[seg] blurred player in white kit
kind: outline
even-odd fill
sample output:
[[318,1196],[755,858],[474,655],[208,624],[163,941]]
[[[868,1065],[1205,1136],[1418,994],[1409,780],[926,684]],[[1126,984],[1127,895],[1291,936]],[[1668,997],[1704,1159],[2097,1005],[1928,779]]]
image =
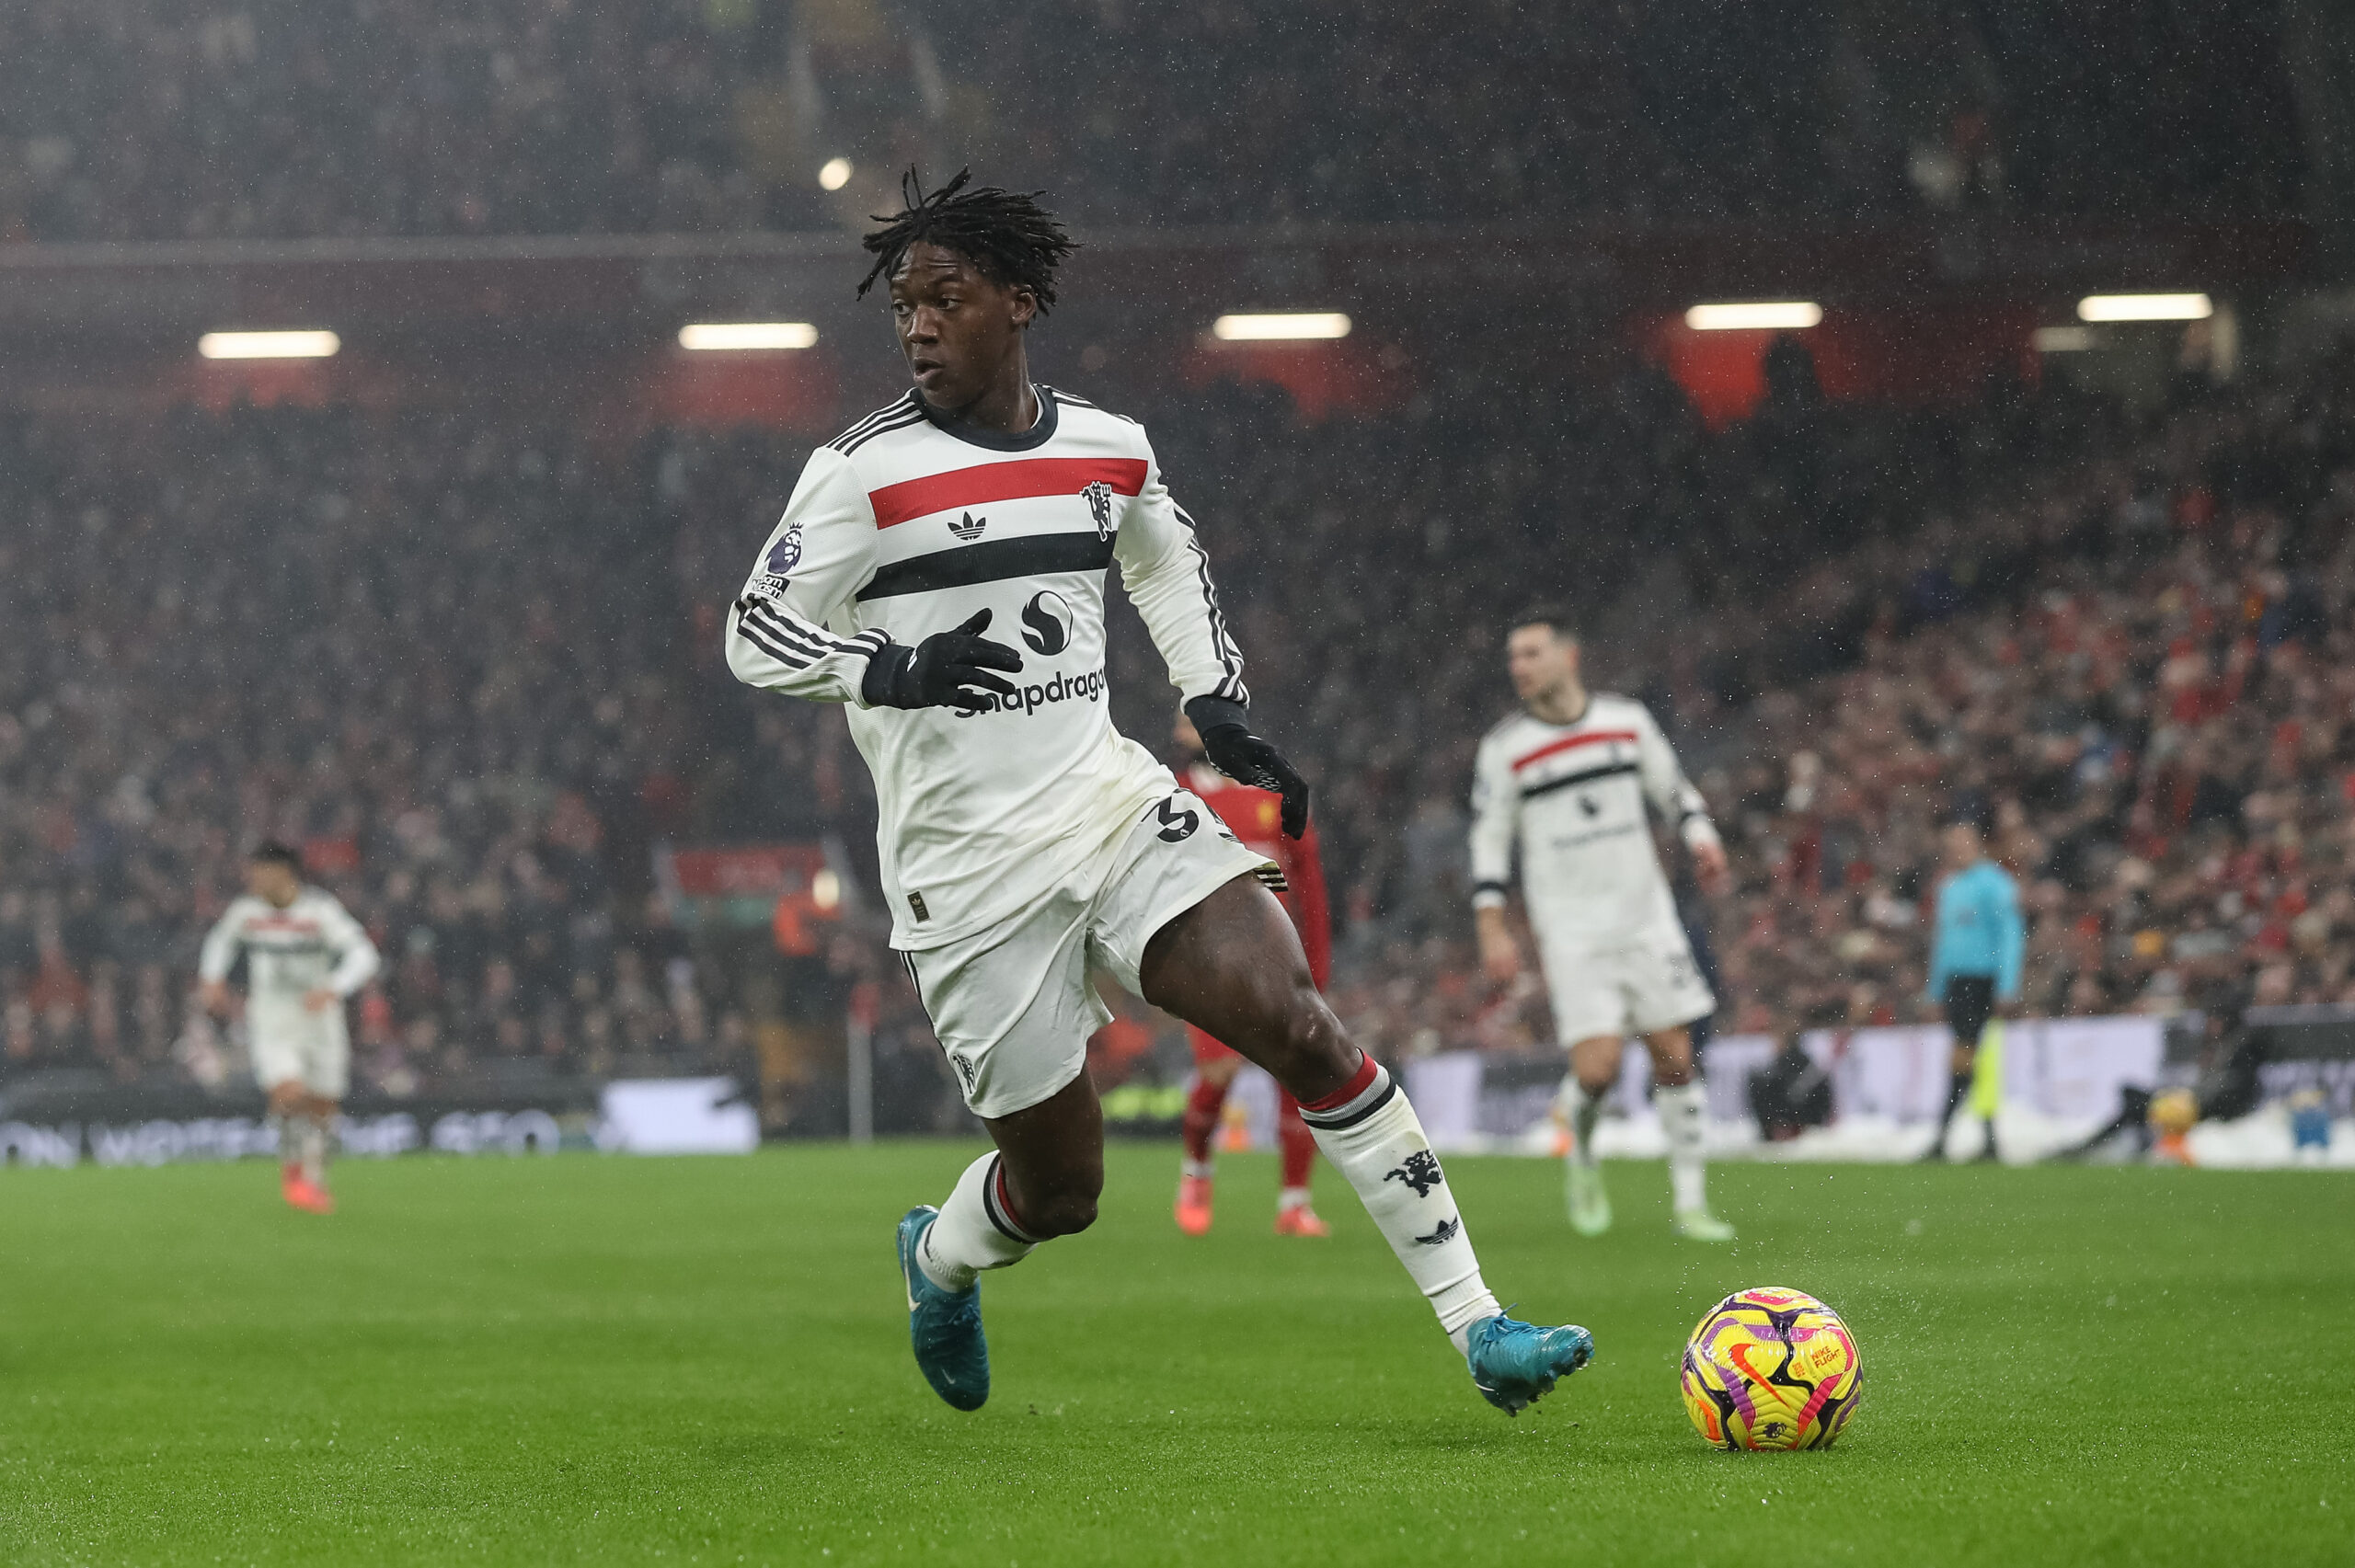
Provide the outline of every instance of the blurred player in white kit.
[[241,952],[248,962],[247,1030],[251,1060],[279,1133],[283,1197],[293,1206],[316,1213],[333,1212],[325,1173],[332,1128],[349,1082],[350,1045],[343,1003],[378,973],[382,959],[364,929],[330,893],[302,881],[300,855],[285,845],[270,841],[254,849],[246,867],[247,894],[234,899],[202,944],[200,963],[202,1006],[224,1014],[232,1005],[226,979]]
[[1561,1093],[1575,1138],[1568,1152],[1568,1196],[1572,1227],[1589,1236],[1608,1230],[1612,1215],[1592,1137],[1603,1098],[1620,1074],[1626,1036],[1641,1036],[1652,1058],[1656,1104],[1666,1136],[1677,1232],[1697,1240],[1731,1241],[1734,1231],[1706,1208],[1704,1155],[1706,1104],[1688,1026],[1716,1011],[1716,1001],[1695,963],[1653,842],[1647,804],[1672,824],[1690,853],[1704,892],[1715,892],[1727,879],[1726,855],[1700,795],[1685,779],[1666,739],[1642,704],[1583,686],[1580,645],[1563,613],[1538,609],[1518,618],[1508,634],[1508,668],[1522,709],[1490,730],[1476,753],[1471,851],[1476,929],[1485,970],[1499,981],[1518,975],[1522,959],[1505,910],[1517,843],[1523,896],[1552,1001],[1558,1038],[1571,1058]]

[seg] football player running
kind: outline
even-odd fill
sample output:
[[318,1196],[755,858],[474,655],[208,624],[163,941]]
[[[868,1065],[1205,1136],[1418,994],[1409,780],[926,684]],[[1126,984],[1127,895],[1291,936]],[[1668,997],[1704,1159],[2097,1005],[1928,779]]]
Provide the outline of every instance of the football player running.
[[727,658],[740,680],[797,697],[841,704],[877,783],[880,869],[898,947],[970,1104],[994,1139],[939,1206],[911,1208],[896,1235],[915,1360],[935,1392],[958,1410],[978,1409],[991,1390],[977,1277],[1094,1223],[1104,1175],[1102,1112],[1085,1070],[1085,1041],[1107,1016],[1087,978],[1094,968],[1258,1063],[1296,1097],[1322,1150],[1355,1189],[1492,1403],[1517,1413],[1591,1356],[1584,1329],[1527,1325],[1505,1315],[1483,1279],[1452,1190],[1404,1093],[1347,1036],[1315,986],[1293,923],[1260,879],[1269,862],[1223,832],[1200,800],[1109,721],[1105,687],[1105,572],[1117,567],[1216,768],[1279,795],[1287,837],[1307,829],[1308,786],[1271,743],[1251,732],[1247,692],[1193,523],[1171,498],[1142,427],[1030,378],[1025,334],[1051,303],[1072,241],[1032,196],[954,180],[927,194],[910,173],[903,209],[864,240],[875,260],[859,293],[882,280],[913,389],[815,452],[727,620]]
[[1508,921],[1507,903],[1517,844],[1522,891],[1561,1040],[1571,1060],[1561,1095],[1572,1129],[1567,1181],[1570,1223],[1582,1235],[1606,1231],[1612,1213],[1592,1138],[1603,1098],[1620,1074],[1626,1036],[1642,1036],[1652,1060],[1656,1106],[1668,1139],[1675,1230],[1689,1238],[1729,1242],[1733,1229],[1707,1212],[1705,1190],[1706,1101],[1687,1026],[1715,1011],[1715,1000],[1696,967],[1654,846],[1647,804],[1677,828],[1705,893],[1719,891],[1728,877],[1726,857],[1700,795],[1684,778],[1664,737],[1642,704],[1584,687],[1580,645],[1562,612],[1541,608],[1522,616],[1508,632],[1507,666],[1522,710],[1490,730],[1476,753],[1471,846],[1476,927],[1485,971],[1500,982],[1519,975],[1523,958]]
[[247,894],[233,900],[203,942],[200,955],[201,1004],[217,1014],[229,1011],[228,976],[241,952],[248,967],[247,1036],[253,1068],[278,1131],[283,1199],[291,1206],[318,1214],[333,1211],[325,1174],[336,1116],[349,1083],[350,1044],[343,1003],[379,972],[381,956],[363,928],[329,892],[303,882],[300,855],[289,846],[270,841],[253,850],[246,867]]

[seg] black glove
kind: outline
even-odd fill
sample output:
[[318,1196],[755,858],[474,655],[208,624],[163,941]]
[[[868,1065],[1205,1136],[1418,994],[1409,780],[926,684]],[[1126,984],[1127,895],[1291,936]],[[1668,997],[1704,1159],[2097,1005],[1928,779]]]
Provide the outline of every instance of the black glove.
[[1281,795],[1281,829],[1286,837],[1297,840],[1304,834],[1309,819],[1309,785],[1270,742],[1249,732],[1246,710],[1240,704],[1207,695],[1186,703],[1185,711],[1200,735],[1205,753],[1217,771],[1240,783]]
[[959,627],[926,637],[913,649],[889,642],[870,658],[861,692],[868,705],[913,709],[951,705],[969,715],[988,707],[987,693],[1015,697],[1018,689],[991,670],[1021,671],[1022,657],[1011,647],[982,637],[992,619],[992,611],[983,608]]

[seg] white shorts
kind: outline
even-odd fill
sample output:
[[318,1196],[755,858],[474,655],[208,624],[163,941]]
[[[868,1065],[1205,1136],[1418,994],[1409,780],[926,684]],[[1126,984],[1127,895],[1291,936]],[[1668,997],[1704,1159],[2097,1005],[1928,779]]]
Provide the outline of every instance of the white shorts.
[[1636,1037],[1688,1024],[1713,1013],[1717,1001],[1699,971],[1683,933],[1678,929],[1609,948],[1542,943],[1543,962],[1559,1042],[1566,1047],[1599,1036]]
[[311,1094],[340,1101],[349,1089],[350,1044],[340,1003],[317,1015],[297,1012],[293,1017],[271,1017],[276,1009],[249,1011],[248,1051],[257,1082],[266,1093],[287,1081],[299,1082]]
[[1086,1039],[1112,1017],[1088,980],[1090,970],[1103,970],[1133,993],[1141,989],[1138,971],[1147,943],[1164,925],[1239,876],[1272,867],[1270,861],[1243,846],[1199,798],[1182,787],[1154,805],[1127,836],[1099,883],[1088,876],[1051,889],[1037,905],[1008,922],[937,947],[902,955],[971,1111],[991,1119],[1040,1104],[1072,1082],[1085,1067]]

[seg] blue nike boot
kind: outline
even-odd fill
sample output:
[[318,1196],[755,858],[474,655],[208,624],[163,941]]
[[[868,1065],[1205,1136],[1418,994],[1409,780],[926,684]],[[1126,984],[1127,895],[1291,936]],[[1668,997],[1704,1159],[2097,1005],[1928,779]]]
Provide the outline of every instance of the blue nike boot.
[[916,1263],[916,1251],[939,1211],[930,1206],[920,1206],[907,1212],[897,1227],[897,1245],[910,1313],[911,1340],[917,1366],[936,1393],[952,1407],[970,1413],[986,1402],[990,1388],[989,1362],[978,1303],[978,1284],[960,1293],[948,1292],[932,1282]]
[[1476,1322],[1470,1329],[1466,1361],[1479,1392],[1492,1404],[1513,1415],[1553,1390],[1558,1379],[1581,1369],[1592,1360],[1593,1344],[1588,1330],[1572,1325],[1542,1328],[1500,1314]]

